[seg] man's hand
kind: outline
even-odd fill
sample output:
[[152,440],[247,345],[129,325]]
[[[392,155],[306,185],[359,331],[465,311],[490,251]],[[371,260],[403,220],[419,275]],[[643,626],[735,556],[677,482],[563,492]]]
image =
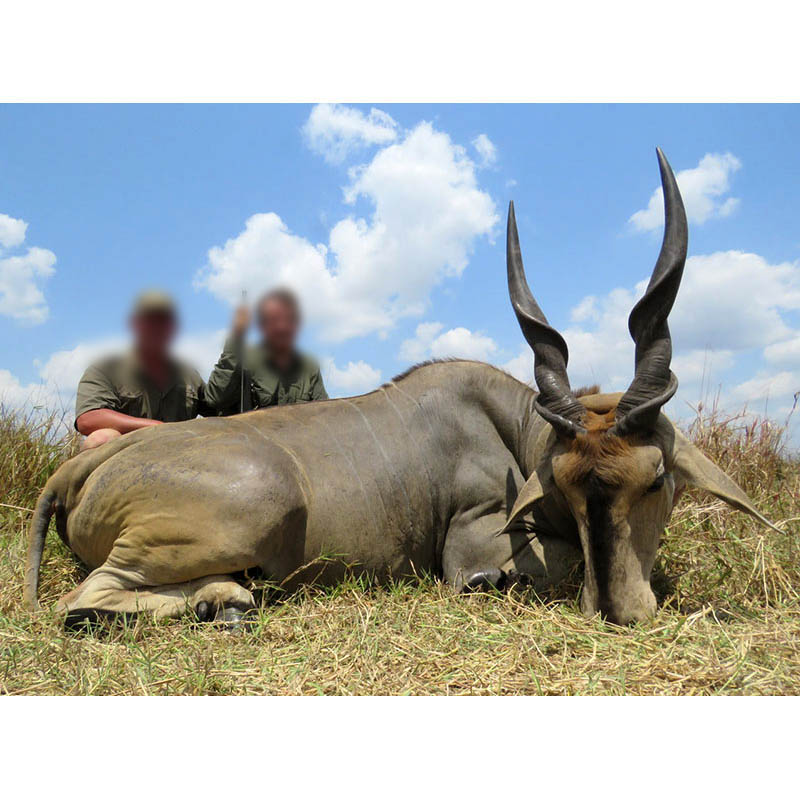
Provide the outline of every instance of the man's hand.
[[232,332],[236,338],[240,338],[244,336],[250,326],[251,320],[251,312],[248,305],[242,304],[236,310],[234,314]]

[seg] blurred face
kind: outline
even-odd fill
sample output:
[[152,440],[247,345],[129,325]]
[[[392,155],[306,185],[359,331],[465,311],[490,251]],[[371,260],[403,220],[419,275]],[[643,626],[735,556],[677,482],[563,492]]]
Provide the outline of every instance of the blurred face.
[[259,328],[264,340],[268,346],[275,354],[282,355],[288,354],[294,350],[299,328],[299,320],[296,312],[291,306],[279,299],[273,298],[264,302],[260,308],[259,323]]
[[166,356],[177,329],[176,319],[171,314],[159,312],[139,314],[133,317],[131,323],[136,348],[139,352],[152,357],[161,357]]

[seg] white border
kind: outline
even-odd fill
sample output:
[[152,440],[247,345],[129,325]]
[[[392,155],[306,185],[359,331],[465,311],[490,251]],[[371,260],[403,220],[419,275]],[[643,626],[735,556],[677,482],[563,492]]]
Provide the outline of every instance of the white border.
[[22,0],[5,3],[0,14],[0,101],[345,101],[349,102],[544,101],[791,101],[800,97],[796,60],[799,4],[773,0],[753,2],[686,0],[657,3],[628,0],[548,2],[406,0],[392,3],[373,0],[286,0],[282,2],[153,0],[135,2]]
[[382,798],[476,797],[489,798],[509,796],[559,798],[592,797],[779,797],[787,787],[796,795],[794,726],[799,700],[777,699],[495,698],[278,698],[86,699],[0,698],[3,773],[0,782],[6,796],[72,796],[78,788],[81,797],[252,797],[291,798],[370,796]]
[[[734,101],[797,100],[797,5],[784,2],[567,2],[557,3],[461,2],[266,2],[26,2],[6,3],[0,13],[0,99],[22,101],[390,101],[701,100]],[[295,797],[372,793],[384,797],[507,794],[566,796],[607,794],[773,796],[794,782],[797,700],[476,699],[336,700],[259,699],[171,700],[0,698],[3,773],[0,783],[7,796],[61,794],[73,787],[88,796],[162,796],[262,794]]]

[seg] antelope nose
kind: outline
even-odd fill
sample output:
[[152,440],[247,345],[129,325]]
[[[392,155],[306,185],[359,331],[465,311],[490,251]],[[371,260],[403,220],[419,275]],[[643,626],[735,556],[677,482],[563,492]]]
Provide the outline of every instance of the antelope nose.
[[594,607],[590,604],[584,604],[582,610],[584,616],[589,618],[599,612],[605,621],[618,626],[626,626],[645,621],[655,616],[656,606],[654,595],[652,601],[634,605],[627,605],[620,607],[610,605],[603,607]]
[[611,608],[607,610],[603,610],[603,614],[607,621],[620,626],[626,626],[649,620],[655,615],[657,605],[655,597],[650,590],[647,595],[638,602],[627,604],[621,607]]
[[612,612],[610,613],[603,614],[605,620],[612,624],[623,627],[632,625],[647,618],[646,615],[633,612],[616,613]]

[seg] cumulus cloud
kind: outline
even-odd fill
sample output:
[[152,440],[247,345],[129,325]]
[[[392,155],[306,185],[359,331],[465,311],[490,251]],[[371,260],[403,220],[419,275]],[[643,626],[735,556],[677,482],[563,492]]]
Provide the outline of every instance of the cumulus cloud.
[[[623,390],[633,376],[633,356],[632,345],[627,345],[623,348],[624,354],[608,360],[604,367],[601,362],[592,363],[592,358],[602,353],[599,338],[595,341],[592,333],[582,333],[586,337],[581,339],[581,334],[573,330],[570,336],[572,343],[570,353],[569,375],[573,389],[598,383],[608,391]],[[733,355],[727,351],[711,353],[707,351],[693,351],[674,355],[671,368],[679,375],[684,386],[688,384],[704,386],[715,372],[725,370],[733,364]],[[532,350],[524,343],[517,355],[499,366],[522,382],[534,385],[534,360]],[[619,374],[620,381],[603,380],[610,364],[610,371]],[[627,336],[627,329],[617,334]]]
[[[742,163],[731,153],[709,153],[702,158],[696,167],[676,172],[676,177],[690,222],[701,224],[712,218],[726,217],[734,211],[739,203],[739,198],[726,196],[730,190],[731,175],[740,169]],[[628,220],[635,230],[650,231],[660,229],[664,223],[663,202],[663,191],[660,187],[654,190],[646,207],[635,212]]]
[[39,364],[39,375],[43,382],[52,387],[56,391],[70,397],[74,395],[78,383],[85,369],[94,361],[104,356],[114,352],[123,350],[128,343],[120,337],[107,337],[80,343],[72,348],[60,350],[51,354],[43,364]]
[[17,255],[0,258],[0,313],[20,321],[33,324],[43,323],[49,315],[49,309],[44,295],[39,284],[54,274],[55,255],[51,251],[37,247],[32,247],[23,255]]
[[314,107],[302,130],[308,146],[315,152],[321,155],[330,163],[340,163],[353,151],[368,145],[385,145],[396,140],[398,133],[398,125],[390,115],[373,107],[367,115],[356,108],[333,104],[319,104]]
[[[707,255],[697,255],[687,259],[682,285],[669,319],[676,353],[725,353],[765,347],[780,342],[785,343],[767,350],[775,359],[792,345],[784,342],[791,341],[794,331],[784,312],[800,310],[800,264],[787,262],[773,265],[757,254],[734,251],[722,251]],[[597,379],[616,381],[624,379],[632,359],[633,347],[627,329],[627,318],[633,305],[644,293],[648,279],[643,279],[632,288],[616,288],[603,297],[587,296],[572,309],[570,326],[563,332],[570,346],[571,369],[587,375],[594,369]]]
[[24,242],[28,223],[20,219],[17,219],[0,212],[0,246],[7,248],[12,248],[20,245]]
[[403,341],[400,347],[400,356],[404,361],[415,362],[430,358],[442,358],[453,357],[485,361],[489,361],[498,349],[493,339],[483,334],[474,332],[464,327],[456,327],[443,332],[444,324],[437,322],[427,322],[417,326],[414,337]]
[[[41,380],[64,394],[73,395],[83,373],[91,363],[105,356],[125,351],[129,346],[129,341],[121,336],[111,336],[79,343],[72,348],[60,350],[51,354],[44,363],[37,363]],[[178,357],[197,369],[204,378],[208,377],[222,350],[226,334],[224,329],[212,331],[203,331],[191,333],[181,333],[175,344],[175,352]]]
[[354,362],[350,360],[344,368],[339,368],[333,358],[326,358],[322,362],[323,379],[330,396],[350,396],[365,393],[378,387],[381,382],[381,371],[361,360]]
[[760,372],[752,378],[740,383],[733,388],[731,394],[732,398],[746,404],[750,405],[774,399],[780,407],[785,407],[789,399],[800,390],[800,374],[796,371],[782,371],[775,374],[767,374]]
[[368,163],[350,169],[350,181],[344,188],[345,203],[353,205],[362,197],[373,209],[369,219],[349,215],[332,226],[327,244],[315,244],[291,231],[277,213],[257,213],[246,221],[244,231],[221,246],[210,248],[207,265],[196,275],[195,284],[234,304],[245,287],[255,296],[269,286],[282,283],[296,290],[322,338],[330,343],[374,333],[385,335],[400,318],[424,313],[431,290],[448,277],[461,276],[477,238],[490,234],[498,219],[492,197],[478,187],[475,164],[449,136],[423,121],[396,143],[380,149]]
[[74,407],[77,384],[86,367],[94,360],[108,353],[123,348],[126,343],[120,338],[110,337],[80,343],[73,348],[56,351],[43,361],[35,360],[34,364],[38,372],[38,380],[26,383],[7,370],[0,370],[0,406],[26,414],[32,413],[46,416],[53,414],[60,416],[66,430],[70,429],[74,418]]
[[40,324],[48,318],[49,309],[40,285],[54,274],[55,255],[51,251],[38,247],[29,247],[25,253],[11,254],[2,251],[20,247],[24,242],[28,224],[23,220],[13,218],[5,214],[0,214],[0,313],[25,323]]
[[0,369],[0,406],[5,412],[10,411],[26,414],[61,414],[70,415],[69,405],[65,404],[61,395],[48,384],[41,382],[22,383],[19,378],[6,369]]
[[201,376],[206,380],[220,356],[228,330],[222,329],[212,331],[204,331],[189,333],[182,333],[178,338],[175,345],[175,351],[178,356],[198,370]]
[[414,337],[405,340],[401,343],[399,355],[402,360],[410,362],[418,362],[430,357],[430,345],[445,326],[441,323],[437,322],[427,322],[419,324],[416,328]]
[[[124,351],[129,345],[129,341],[120,335],[81,342],[73,347],[53,352],[45,360],[33,362],[38,372],[38,380],[26,384],[8,370],[0,370],[0,406],[26,411],[36,407],[62,414],[66,425],[72,424],[77,386],[86,368],[92,363],[106,356]],[[358,394],[373,390],[381,384],[381,371],[362,360],[350,361],[343,367],[338,367],[333,358],[322,359],[323,376],[330,396],[344,396]],[[175,354],[198,370],[204,380],[208,377],[221,353],[227,331],[223,329],[182,334],[175,343]]]
[[449,330],[436,337],[429,348],[433,358],[458,357],[479,360],[488,361],[497,349],[495,342],[489,337],[462,327],[458,327]]
[[785,340],[777,342],[768,346],[764,350],[764,357],[772,365],[794,368],[800,368],[800,332]]
[[[25,383],[7,370],[0,370],[0,405],[10,408],[26,410],[36,406],[62,415],[66,425],[72,425],[76,390],[81,377],[90,364],[110,354],[122,352],[129,346],[129,341],[123,336],[110,336],[78,343],[73,347],[53,352],[45,360],[33,362],[38,374],[38,381]],[[198,370],[203,378],[207,378],[220,355],[226,334],[225,329],[181,334],[175,344],[176,355]]]
[[[800,262],[786,262],[772,265],[759,255],[737,251],[724,251],[706,255],[693,256],[688,259],[681,288],[670,319],[676,341],[682,347],[721,349],[745,349],[749,347],[762,347],[790,336],[793,330],[782,312],[800,310]],[[644,282],[637,287],[637,292],[644,293]]]
[[524,383],[534,385],[534,361],[533,354],[530,348],[526,344],[521,347],[518,355],[504,363],[500,364],[501,368],[516,378]]
[[[674,351],[672,367],[682,384],[673,408],[683,409],[702,401],[722,387],[721,401],[732,408],[773,397],[783,408],[800,387],[800,330],[795,329],[790,312],[800,311],[800,263],[771,264],[758,254],[725,251],[688,258],[682,283],[670,320]],[[601,296],[586,296],[571,309],[570,324],[561,330],[570,350],[569,374],[573,386],[598,383],[609,392],[625,390],[633,376],[634,346],[627,329],[627,319],[633,304],[644,294],[647,278],[630,288],[617,288]],[[531,353],[523,347],[518,356],[502,366],[521,380],[529,381],[534,373]],[[755,355],[758,361],[784,368],[779,374],[764,372],[742,381]]]
[[684,387],[691,386],[699,388],[701,393],[698,399],[715,384],[719,377],[736,364],[735,354],[730,350],[722,350],[696,349],[675,352],[672,359],[671,369],[679,378]]
[[481,133],[476,138],[472,140],[472,144],[476,151],[479,157],[481,166],[486,167],[493,165],[497,160],[497,150],[494,144],[485,133]]

